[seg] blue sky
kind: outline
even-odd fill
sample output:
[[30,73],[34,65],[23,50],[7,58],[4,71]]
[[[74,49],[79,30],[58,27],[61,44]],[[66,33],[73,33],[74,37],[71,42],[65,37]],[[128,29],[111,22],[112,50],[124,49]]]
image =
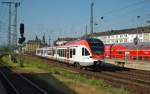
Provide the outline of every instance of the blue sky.
[[[50,35],[53,41],[54,40],[59,37],[75,37],[82,36],[85,32],[85,26],[87,23],[88,27],[88,33],[90,29],[89,27],[90,23],[90,1],[92,0],[10,0],[13,1],[21,1],[21,6],[17,9],[19,9],[18,14],[18,23],[24,22],[25,26],[25,35],[27,39],[27,40],[34,39],[36,35],[37,35],[40,39],[45,32],[46,35],[46,39],[47,37],[47,40]],[[94,23],[97,23],[98,25],[94,27],[94,32],[98,32],[107,31],[113,29],[121,29],[134,27],[139,26],[148,25],[147,20],[150,20],[150,1],[148,0],[93,0],[94,2]],[[0,28],[0,34],[1,33],[6,33],[7,31],[8,19],[8,7],[3,5],[0,5],[0,27],[2,26],[4,28]],[[135,18],[139,15],[142,17],[139,19]],[[102,21],[100,18],[102,15],[104,18]],[[2,36],[2,34],[1,34],[0,39],[4,39]],[[9,0],[0,0],[1,1],[11,1]],[[7,38],[5,37],[5,41]]]

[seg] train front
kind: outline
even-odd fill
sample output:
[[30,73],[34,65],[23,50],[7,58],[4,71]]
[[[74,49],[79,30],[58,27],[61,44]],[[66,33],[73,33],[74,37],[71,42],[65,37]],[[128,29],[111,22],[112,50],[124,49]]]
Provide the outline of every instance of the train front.
[[92,65],[95,66],[99,65],[103,62],[104,58],[104,45],[102,41],[98,39],[92,38],[86,38],[87,42],[88,42],[89,46],[93,61],[94,64]]

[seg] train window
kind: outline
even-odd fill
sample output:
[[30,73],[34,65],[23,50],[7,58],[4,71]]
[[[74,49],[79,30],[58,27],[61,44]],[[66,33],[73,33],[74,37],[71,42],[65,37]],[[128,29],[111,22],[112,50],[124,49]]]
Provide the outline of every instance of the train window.
[[41,54],[43,54],[43,50],[41,50]]
[[61,49],[59,49],[59,56],[61,56]]
[[37,52],[39,55],[40,51],[40,50],[38,50]]
[[57,54],[59,54],[59,50],[57,50]]
[[121,52],[119,49],[118,54],[122,54],[122,50]]
[[62,50],[63,52],[63,58],[64,56],[64,49]]
[[67,57],[67,49],[65,49],[65,57]]
[[72,58],[72,49],[70,49],[70,58]]
[[60,55],[62,58],[62,49],[60,49]]
[[66,49],[64,49],[64,57],[66,57]]
[[86,56],[90,55],[89,51],[85,48],[82,48],[82,56]]
[[59,50],[58,48],[57,53],[60,57],[60,49]]
[[85,51],[85,56],[86,56],[90,55],[89,51],[85,48],[84,47]]
[[64,49],[64,57],[66,57],[66,49]]
[[61,49],[62,55],[63,58],[63,49]]
[[44,54],[48,51],[44,50]]
[[73,49],[73,55],[75,55],[75,49]]
[[62,53],[62,49],[59,51],[61,51],[60,55],[62,58],[63,51]]
[[47,52],[48,55],[51,55],[51,51],[49,49]]
[[84,56],[84,48],[82,48],[82,56]]
[[64,49],[64,57],[66,57],[66,49]]

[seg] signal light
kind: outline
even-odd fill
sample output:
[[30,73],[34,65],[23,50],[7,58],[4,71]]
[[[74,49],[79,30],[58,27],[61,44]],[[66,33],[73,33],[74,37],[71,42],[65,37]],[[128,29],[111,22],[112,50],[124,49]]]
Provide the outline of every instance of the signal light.
[[20,33],[23,37],[24,31],[24,24],[22,22],[20,25]]
[[20,37],[18,43],[21,44],[25,41],[25,37],[21,37],[21,39]]
[[21,38],[19,38],[18,43],[21,44],[25,41],[24,32],[24,24],[22,22],[20,25],[20,32]]

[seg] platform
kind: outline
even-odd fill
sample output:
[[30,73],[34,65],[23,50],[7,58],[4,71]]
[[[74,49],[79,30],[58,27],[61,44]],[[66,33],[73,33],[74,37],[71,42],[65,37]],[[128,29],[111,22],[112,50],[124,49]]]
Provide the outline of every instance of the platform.
[[[125,63],[124,67],[138,69],[142,70],[146,70],[150,71],[150,61],[136,61],[135,59],[135,61],[121,60],[122,61],[126,62]],[[105,62],[108,63],[116,65],[115,62],[116,60],[120,60],[118,59],[105,59]]]

